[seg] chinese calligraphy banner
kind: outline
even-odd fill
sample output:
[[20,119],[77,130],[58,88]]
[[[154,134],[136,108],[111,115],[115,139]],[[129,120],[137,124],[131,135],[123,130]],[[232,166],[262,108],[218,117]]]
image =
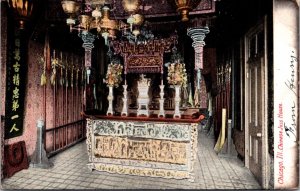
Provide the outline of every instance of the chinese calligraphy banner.
[[9,45],[8,50],[7,70],[6,95],[6,109],[5,113],[6,117],[5,122],[5,139],[9,139],[14,137],[21,136],[23,132],[23,123],[24,105],[26,82],[27,64],[26,66],[27,54],[27,43],[25,43],[25,36],[24,31],[16,30],[15,32],[8,36]]

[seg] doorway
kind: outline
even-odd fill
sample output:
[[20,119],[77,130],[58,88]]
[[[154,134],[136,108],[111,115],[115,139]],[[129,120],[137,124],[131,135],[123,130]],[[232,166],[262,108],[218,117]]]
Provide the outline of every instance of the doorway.
[[267,88],[268,88],[267,73],[267,29],[267,20],[266,17],[261,22],[251,29],[248,32],[245,37],[245,88],[245,156],[245,166],[249,169],[264,188],[268,188],[268,170],[267,166],[268,158],[268,146],[267,142],[268,138],[267,129],[267,98],[268,93]]

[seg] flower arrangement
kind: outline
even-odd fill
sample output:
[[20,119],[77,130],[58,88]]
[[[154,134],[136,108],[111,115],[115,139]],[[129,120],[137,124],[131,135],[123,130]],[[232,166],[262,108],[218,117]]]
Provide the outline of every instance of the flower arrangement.
[[106,82],[108,86],[113,86],[118,87],[119,85],[122,81],[122,77],[121,77],[123,69],[123,66],[120,64],[112,63],[108,65],[108,69],[107,70],[105,82]]
[[169,64],[168,69],[168,75],[167,79],[169,84],[174,85],[180,85],[186,87],[187,83],[187,76],[186,72],[185,65],[184,63],[177,62]]

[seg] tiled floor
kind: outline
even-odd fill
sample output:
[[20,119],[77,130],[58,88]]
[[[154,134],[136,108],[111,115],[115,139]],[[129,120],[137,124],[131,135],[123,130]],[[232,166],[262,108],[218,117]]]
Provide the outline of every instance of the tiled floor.
[[30,168],[17,173],[12,177],[3,181],[2,186],[5,189],[174,189],[178,188],[185,189],[257,189],[261,188],[248,169],[244,168],[242,162],[237,159],[229,158],[223,158],[216,155],[213,149],[213,140],[208,138],[205,134],[199,133],[199,145],[198,158],[195,169],[196,173],[196,181],[192,183],[186,180],[181,180],[157,178],[112,174],[104,172],[90,171],[86,166],[88,159],[85,141],[82,142],[62,153],[50,159],[54,164],[54,168],[48,169]]

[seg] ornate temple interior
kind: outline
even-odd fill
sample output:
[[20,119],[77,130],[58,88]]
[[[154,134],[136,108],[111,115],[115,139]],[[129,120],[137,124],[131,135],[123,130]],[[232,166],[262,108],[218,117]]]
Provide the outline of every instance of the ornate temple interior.
[[[83,143],[86,150],[82,151],[88,159],[84,164],[90,171],[171,180],[184,180],[191,184],[199,181],[199,170],[195,170],[201,148],[198,141],[203,136],[211,140],[213,146],[207,148],[217,157],[234,158],[248,171],[259,189],[282,188],[295,188],[299,186],[299,152],[299,116],[298,71],[299,43],[299,0],[262,0],[119,0],[1,0],[1,85],[1,181],[5,183],[26,169],[56,169],[54,158]],[[232,186],[226,188],[235,189],[246,187]]]

